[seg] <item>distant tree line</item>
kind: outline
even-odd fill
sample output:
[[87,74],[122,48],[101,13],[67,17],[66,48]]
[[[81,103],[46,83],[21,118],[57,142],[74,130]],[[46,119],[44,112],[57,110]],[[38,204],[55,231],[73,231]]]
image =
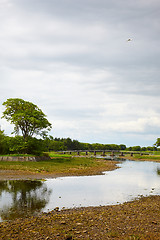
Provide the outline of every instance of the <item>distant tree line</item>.
[[114,144],[106,144],[94,143],[92,144],[88,143],[84,143],[80,142],[77,140],[73,140],[70,138],[54,138],[54,139],[51,137],[45,140],[47,142],[48,140],[48,150],[58,151],[76,150],[125,150],[126,148],[127,147],[123,144],[118,145]]
[[[54,151],[81,150],[117,150],[140,151],[156,151],[160,144],[160,138],[157,139],[157,141],[153,147],[145,147],[135,146],[127,148],[125,144],[116,145],[118,144],[108,144],[92,143],[94,144],[80,142],[77,140],[73,140],[70,138],[53,138],[52,136],[48,136],[48,132],[52,127],[51,123],[49,123],[47,119],[45,114],[34,104],[30,102],[17,98],[11,98],[2,104],[6,107],[2,117],[4,118],[12,124],[14,124],[14,131],[15,135],[14,137],[6,136],[3,130],[0,130],[0,154],[30,154],[39,155],[43,152]],[[33,137],[38,134],[41,138]]]
[[84,143],[80,142],[77,140],[73,140],[70,138],[54,138],[50,137],[45,140],[46,142],[46,146],[48,149],[48,151],[58,151],[77,150],[117,150],[136,151],[157,151],[157,147],[155,146],[151,147],[153,146],[144,147],[136,146],[128,147],[127,149],[126,145],[122,144],[119,145],[115,144],[109,144],[91,143],[93,144],[88,143]]
[[29,137],[27,142],[25,142],[22,136],[18,136],[12,137],[4,135],[4,131],[0,131],[0,154],[14,154],[18,153],[21,154],[25,153],[38,154],[42,152],[57,151],[78,150],[125,150],[126,146],[123,144],[118,145],[114,144],[106,144],[92,143],[94,144],[80,142],[77,140],[73,140],[70,138],[54,138],[51,136],[47,137],[44,139],[39,139],[31,137],[30,138]]
[[39,139],[32,137],[28,138],[28,142],[25,142],[22,136],[17,136],[13,137],[7,136],[3,133],[5,132],[1,130],[0,133],[0,154],[15,154],[20,153],[18,154],[28,153],[38,155],[42,152],[57,151],[78,150],[116,150],[137,151],[157,151],[157,146],[153,146],[144,147],[136,146],[128,147],[127,149],[126,145],[122,144],[119,145],[115,144],[109,144],[91,143],[93,144],[80,142],[77,140],[73,140],[70,138],[53,138],[52,136],[46,137],[44,138],[46,139]]
[[155,146],[142,147],[138,146],[134,146],[126,148],[127,151],[157,151],[157,147]]

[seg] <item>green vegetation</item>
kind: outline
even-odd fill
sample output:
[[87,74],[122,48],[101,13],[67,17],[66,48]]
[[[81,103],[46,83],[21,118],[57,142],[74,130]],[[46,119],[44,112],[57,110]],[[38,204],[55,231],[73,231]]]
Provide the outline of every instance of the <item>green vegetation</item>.
[[160,154],[158,155],[159,154],[155,155],[151,154],[153,155],[146,155],[134,154],[134,159],[137,160],[135,159],[139,160],[143,160],[154,161],[160,161]]
[[[62,155],[62,153],[53,152],[49,152],[49,156],[52,158],[63,158],[61,157],[67,158],[71,158],[71,155],[69,154]],[[73,153],[72,156],[75,156],[73,154],[75,153]]]
[[4,154],[8,152],[8,145],[7,138],[4,133],[4,131],[0,131],[0,154]]
[[134,151],[138,152],[136,151],[141,152],[139,151],[147,152],[150,151],[148,152],[153,151],[151,152],[156,151],[157,151],[157,147],[155,146],[151,147],[153,146],[144,147],[136,146],[131,146],[133,147],[129,147],[124,150],[130,151]]
[[155,144],[153,144],[157,147],[159,147],[160,145],[160,138],[157,138],[157,140]]
[[80,142],[77,140],[73,140],[69,138],[54,138],[51,136],[45,139],[45,145],[47,149],[48,147],[48,151],[50,150],[55,151],[59,151],[76,150],[125,150],[126,148],[127,147],[123,144],[118,145],[116,144],[106,144],[94,143],[92,144],[88,143],[84,143]]
[[34,134],[42,136],[46,136],[47,131],[51,130],[51,125],[46,118],[46,115],[34,104],[30,102],[17,98],[11,98],[2,104],[6,107],[6,109],[3,113],[2,119],[3,118],[4,118],[12,124],[14,124],[14,133],[19,134],[19,131],[21,131],[25,142],[28,140],[28,137],[32,137]]
[[[11,98],[2,104],[6,107],[6,108],[3,114],[2,118],[4,118],[12,124],[14,125],[14,132],[17,136],[14,138],[6,138],[6,145],[8,149],[7,148],[0,153],[7,153],[5,152],[20,153],[33,153],[37,154],[43,151],[43,149],[41,145],[39,140],[35,138],[33,138],[33,135],[39,135],[43,138],[47,136],[47,132],[51,129],[51,125],[46,118],[46,116],[42,111],[42,110],[32,103],[18,98]],[[3,132],[1,132],[1,134],[5,141],[5,135],[4,137]],[[22,138],[20,135],[19,137],[20,130],[22,134]]]
[[52,157],[55,156],[51,160],[46,161],[34,162],[5,162],[1,161],[0,164],[0,169],[7,170],[18,170],[32,172],[38,172],[59,173],[63,173],[67,174],[69,171],[74,170],[82,170],[82,171],[88,168],[99,168],[99,167],[103,168],[105,167],[105,163],[104,161],[100,161],[94,158],[76,157],[68,156],[58,157],[60,156],[55,157],[56,154],[51,152],[50,156]]

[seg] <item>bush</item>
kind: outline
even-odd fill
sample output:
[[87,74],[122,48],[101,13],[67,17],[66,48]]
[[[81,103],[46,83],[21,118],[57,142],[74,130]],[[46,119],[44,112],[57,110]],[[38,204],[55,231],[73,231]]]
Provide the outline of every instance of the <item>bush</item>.
[[28,141],[24,141],[24,138],[21,136],[17,136],[13,137],[10,137],[9,142],[9,153],[16,154],[14,153],[22,154],[26,154],[41,155],[44,149],[43,148],[43,140],[30,137],[26,140]]

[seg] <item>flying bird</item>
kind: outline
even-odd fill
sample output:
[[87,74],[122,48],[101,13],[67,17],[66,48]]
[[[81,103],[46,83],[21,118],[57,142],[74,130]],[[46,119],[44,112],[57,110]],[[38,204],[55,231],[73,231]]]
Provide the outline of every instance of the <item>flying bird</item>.
[[133,40],[130,38],[126,41],[129,42]]

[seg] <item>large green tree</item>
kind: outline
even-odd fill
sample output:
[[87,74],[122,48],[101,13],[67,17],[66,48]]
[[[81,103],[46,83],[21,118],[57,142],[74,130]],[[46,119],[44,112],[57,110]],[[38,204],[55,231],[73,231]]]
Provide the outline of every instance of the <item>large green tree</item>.
[[51,130],[51,123],[47,120],[46,115],[42,112],[43,111],[34,104],[30,102],[22,100],[24,99],[15,98],[11,98],[6,100],[3,104],[6,108],[3,114],[2,118],[4,118],[12,124],[14,124],[14,132],[17,136],[21,130],[21,132],[25,142],[26,140],[34,135],[39,135],[43,137],[46,136],[47,132]]

